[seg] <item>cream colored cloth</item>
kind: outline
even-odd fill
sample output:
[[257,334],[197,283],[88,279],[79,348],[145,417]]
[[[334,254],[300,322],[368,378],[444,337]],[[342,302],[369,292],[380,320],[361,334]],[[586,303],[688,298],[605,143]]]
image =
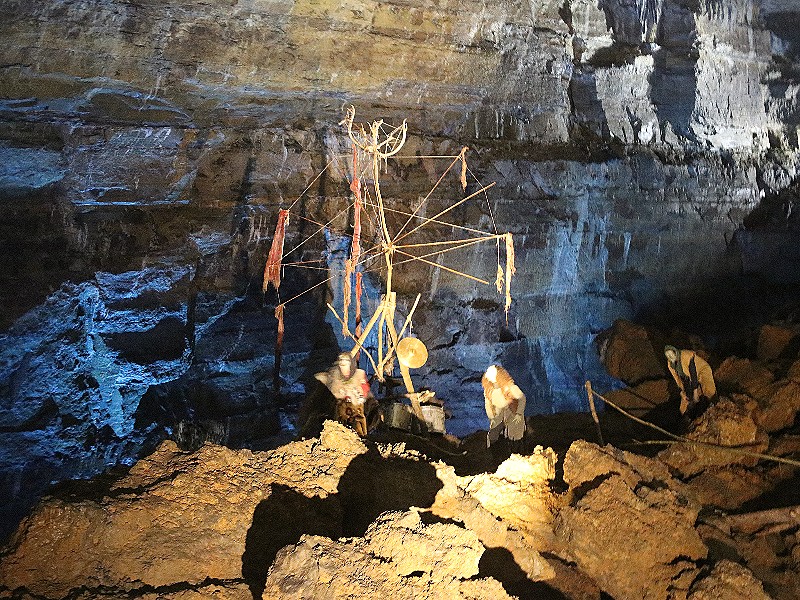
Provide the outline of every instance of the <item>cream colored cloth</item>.
[[525,432],[525,423],[524,414],[526,398],[524,394],[517,385],[513,384],[503,388],[495,387],[485,398],[486,413],[490,420],[490,433],[487,441],[489,445],[498,439],[501,432],[511,441],[521,440]]

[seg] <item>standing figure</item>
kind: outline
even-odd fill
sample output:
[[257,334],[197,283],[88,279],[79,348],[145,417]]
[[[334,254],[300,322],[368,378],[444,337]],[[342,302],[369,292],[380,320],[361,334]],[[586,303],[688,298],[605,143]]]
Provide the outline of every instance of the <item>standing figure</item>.
[[498,440],[502,435],[510,441],[515,442],[523,438],[526,426],[524,415],[526,399],[524,394],[504,368],[497,365],[490,365],[482,377],[482,384],[484,392],[486,414],[490,420],[489,431],[487,435],[487,447]]
[[711,367],[704,359],[691,350],[679,350],[673,346],[667,345],[664,351],[668,368],[680,390],[680,413],[690,419],[696,418],[716,395],[716,388]]
[[360,436],[367,436],[367,424],[366,411],[372,407],[364,405],[370,402],[375,402],[364,370],[357,368],[348,352],[340,353],[335,364],[325,372],[318,373],[314,376],[326,386],[336,400],[335,413],[335,418],[340,422],[354,428]]

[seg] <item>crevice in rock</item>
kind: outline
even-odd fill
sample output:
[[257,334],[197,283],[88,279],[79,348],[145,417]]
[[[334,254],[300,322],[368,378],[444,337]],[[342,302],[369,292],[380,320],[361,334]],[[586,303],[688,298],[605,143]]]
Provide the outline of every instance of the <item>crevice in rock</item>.
[[[207,578],[198,583],[186,582],[177,582],[169,585],[159,586],[151,586],[147,585],[126,589],[122,589],[110,586],[83,587],[74,589],[61,600],[76,600],[85,596],[108,597],[123,597],[132,599],[150,595],[165,595],[188,591],[199,591],[212,586],[226,587],[243,583],[242,579],[230,579],[226,580]],[[24,593],[35,598],[41,598],[25,591]]]
[[580,500],[590,492],[600,487],[606,480],[619,475],[617,472],[608,472],[596,476],[596,477],[577,486],[570,488],[570,498],[569,505],[574,506],[580,502]]

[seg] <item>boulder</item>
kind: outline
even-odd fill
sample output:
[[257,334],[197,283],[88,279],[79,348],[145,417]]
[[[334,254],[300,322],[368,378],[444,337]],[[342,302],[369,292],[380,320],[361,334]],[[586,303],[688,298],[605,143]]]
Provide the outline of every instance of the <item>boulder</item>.
[[756,398],[760,397],[774,380],[774,375],[770,370],[758,363],[745,358],[729,357],[715,370],[714,375],[719,393],[734,392],[742,392]]
[[792,363],[787,372],[786,377],[788,379],[795,382],[800,383],[800,359]]
[[[755,422],[752,410],[735,403],[729,399],[722,399],[711,407],[693,423],[691,431],[684,436],[692,442],[676,442],[658,454],[660,460],[685,477],[691,477],[709,468],[737,464],[752,466],[759,460],[745,452],[762,453],[768,446],[768,436]],[[731,447],[731,450],[719,447]]]
[[554,570],[541,554],[554,548],[552,525],[558,500],[549,487],[555,474],[555,452],[537,447],[532,456],[513,455],[498,467],[496,473],[461,477],[456,475],[453,467],[438,463],[437,476],[443,484],[430,511],[438,517],[459,522],[475,533],[487,549],[508,551],[523,574],[530,581],[548,580],[554,577]]
[[[80,588],[104,586],[121,590],[176,585],[198,585],[208,579],[219,581],[245,579],[257,586],[279,547],[297,540],[303,531],[337,536],[342,529],[343,516],[337,494],[341,479],[353,460],[367,450],[354,431],[329,421],[321,438],[293,443],[270,452],[256,453],[207,444],[195,453],[181,452],[171,440],[163,443],[152,455],[136,463],[125,477],[113,483],[101,499],[47,498],[19,528],[0,563],[0,583],[11,590],[21,589],[46,598],[61,598]],[[272,521],[283,520],[280,529]]]
[[451,523],[423,524],[417,511],[384,513],[367,531],[364,537],[336,541],[320,536],[303,536],[297,545],[285,547],[278,555],[267,579],[263,600],[303,599],[310,598],[345,599],[360,597],[417,600],[499,598],[509,598],[500,583],[490,578],[477,578],[483,547],[474,533]]
[[775,432],[790,427],[794,424],[796,416],[800,408],[800,382],[789,380],[781,380],[763,388],[758,400],[760,409],[756,415],[757,422],[767,432]]
[[757,344],[757,358],[761,361],[770,361],[778,359],[788,349],[790,345],[798,336],[798,332],[796,328],[767,324],[760,328]]
[[500,465],[494,474],[477,474],[465,486],[466,491],[479,501],[481,505],[494,515],[518,530],[533,533],[551,528],[554,505],[554,497],[548,485],[555,477],[555,466],[557,458],[552,449],[543,450],[539,445],[531,456],[523,456],[514,454]]
[[772,478],[762,473],[741,465],[734,464],[721,467],[710,467],[687,482],[687,494],[699,505],[725,510],[736,510],[746,502],[754,499],[771,490],[775,486]]
[[621,319],[614,322],[612,328],[604,332],[598,339],[599,349],[601,361],[610,375],[625,382],[628,386],[633,386],[647,379],[663,378],[667,372],[666,365],[663,355],[663,343],[662,339],[654,340],[655,334],[642,326]]
[[641,457],[630,461],[631,455],[607,446],[603,448],[584,442],[574,442],[564,461],[564,477],[570,484],[570,503],[560,511],[555,523],[555,532],[567,555],[606,592],[618,600],[685,598],[691,583],[699,572],[697,562],[707,557],[707,549],[693,527],[699,511],[680,490],[682,486],[670,477],[665,467],[654,460]]
[[730,560],[722,560],[715,564],[713,569],[709,575],[700,580],[692,587],[688,600],[769,600],[770,596],[765,593],[761,582],[756,579],[751,571],[745,567]]
[[670,397],[669,389],[670,381],[663,378],[645,381],[634,386],[607,392],[603,395],[619,407],[636,416],[641,417],[669,401]]

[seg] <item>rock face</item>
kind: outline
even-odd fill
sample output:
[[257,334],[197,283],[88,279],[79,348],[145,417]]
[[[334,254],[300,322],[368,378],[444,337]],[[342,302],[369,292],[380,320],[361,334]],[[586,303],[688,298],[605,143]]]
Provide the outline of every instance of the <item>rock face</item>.
[[337,543],[325,538],[306,536],[294,547],[288,547],[279,554],[267,580],[263,599],[302,598],[320,598],[385,597],[409,599],[422,598],[511,598],[497,580],[471,579],[479,573],[479,560],[484,550],[474,533],[450,524],[440,523],[424,526],[416,512],[406,514],[386,513],[368,529],[362,541]]
[[[573,600],[599,600],[603,594],[616,598],[671,598],[688,600],[795,597],[800,586],[796,529],[797,507],[727,515],[698,500],[690,485],[672,477],[669,466],[656,459],[580,440],[573,443],[563,460],[564,494],[553,493],[557,457],[551,449],[536,448],[530,455],[512,455],[493,472],[459,476],[452,465],[431,459],[401,443],[366,442],[338,423],[327,421],[319,438],[293,442],[270,451],[234,450],[210,443],[190,453],[167,441],[124,474],[59,488],[24,521],[0,556],[0,594],[6,597],[53,599],[166,598],[173,600],[319,598],[396,598],[457,599],[558,597]],[[786,436],[783,450],[799,446]]]
[[676,490],[667,469],[660,463],[608,448],[602,449],[592,444],[575,442],[565,458],[564,477],[572,489],[579,490],[564,509],[559,513],[556,534],[580,567],[597,581],[603,589],[616,598],[659,598],[686,597],[689,586],[697,575],[698,561],[706,557],[707,549],[693,525],[700,508],[690,504],[685,496]]
[[[352,597],[354,581],[362,582],[358,597],[383,594],[393,597],[458,598],[507,597],[500,583],[487,575],[483,557],[488,542],[523,554],[529,581],[554,578],[554,571],[536,551],[547,547],[530,536],[550,530],[554,500],[548,489],[554,467],[552,451],[513,459],[494,475],[482,475],[480,490],[468,491],[472,477],[456,478],[451,467],[433,464],[404,446],[367,447],[353,431],[328,420],[320,438],[293,443],[268,452],[234,451],[211,443],[192,453],[179,450],[172,441],[163,443],[155,453],[136,463],[126,475],[103,487],[79,486],[43,502],[18,530],[0,563],[0,587],[48,598],[58,598],[96,588],[137,595],[152,589],[187,588],[200,595],[211,595],[215,586],[223,585],[225,596],[241,597],[243,588],[266,598]],[[494,484],[516,499],[513,506],[501,506],[488,491]],[[544,511],[535,520],[529,511],[537,506]],[[524,499],[524,490],[538,500]]]
[[[287,268],[280,298],[258,292],[278,209],[293,207],[292,228],[286,242],[292,262],[315,261],[324,271],[337,253],[320,235],[296,247],[326,222],[333,238],[351,234],[347,144],[339,123],[343,104],[354,104],[365,121],[410,122],[406,157],[386,165],[386,194],[396,210],[410,212],[445,169],[433,156],[452,155],[468,144],[470,170],[482,183],[497,182],[487,200],[448,213],[453,224],[514,232],[518,264],[509,318],[493,290],[427,264],[403,268],[396,280],[403,310],[423,291],[414,326],[431,351],[429,361],[416,375],[450,404],[450,430],[461,435],[485,426],[478,378],[489,362],[502,362],[527,394],[530,413],[583,409],[578,382],[607,380],[590,341],[619,317],[671,323],[727,344],[797,291],[796,187],[799,113],[797,9],[789,0],[651,1],[597,3],[589,0],[514,2],[300,2],[164,3],[7,0],[0,5],[0,198],[3,203],[0,290],[2,337],[0,384],[0,436],[13,452],[0,463],[0,491],[17,499],[8,520],[15,523],[46,481],[98,473],[105,465],[130,461],[176,430],[194,446],[208,438],[235,446],[271,447],[292,433],[297,404],[310,374],[336,356],[336,324],[325,311],[325,286],[286,306],[287,343],[280,374],[274,360],[274,306],[326,280],[317,270]],[[493,251],[440,254],[443,266],[494,281]],[[454,176],[426,210],[430,216],[462,196]],[[104,312],[79,315],[77,306],[94,294]],[[381,286],[378,276],[368,277],[373,303]],[[283,397],[272,394],[272,382],[282,383]],[[146,291],[138,285],[167,279]]]

